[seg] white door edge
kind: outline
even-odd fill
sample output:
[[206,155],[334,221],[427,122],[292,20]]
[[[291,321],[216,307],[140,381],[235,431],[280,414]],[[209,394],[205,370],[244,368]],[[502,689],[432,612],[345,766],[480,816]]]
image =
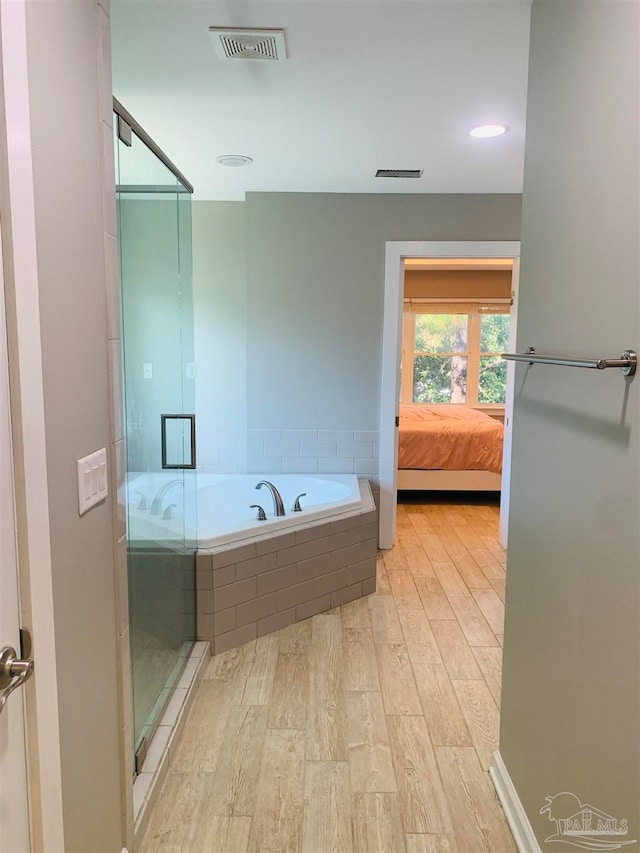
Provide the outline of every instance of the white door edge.
[[[502,488],[500,506],[499,541],[503,548],[507,549],[508,535],[508,522],[510,502],[513,413],[515,393],[515,362],[509,361],[507,365],[507,377],[505,410],[502,479]],[[519,289],[519,275],[520,259],[515,258],[512,273],[512,303],[510,315],[509,344],[509,352],[516,352],[518,299]]]
[[402,304],[404,281],[403,259],[412,257],[475,258],[491,257],[514,258],[520,257],[520,241],[388,241],[386,245],[382,356],[381,407],[380,420],[380,503],[379,544],[382,549],[390,549],[395,541],[396,527],[397,475],[397,432],[395,420],[399,413],[399,393]]
[[25,0],[14,0],[0,6],[0,33],[2,52],[0,111],[0,201],[4,217],[3,235],[10,371],[12,387],[12,418],[15,442],[16,498],[21,586],[24,624],[31,629],[35,664],[34,675],[24,688],[27,708],[28,771],[32,805],[32,839],[34,846],[49,850],[64,850],[62,786],[52,571],[50,541],[38,279],[28,76]]
[[[21,656],[20,617],[15,509],[15,480],[13,467],[7,338],[5,303],[4,270],[0,246],[0,647],[10,646]],[[2,812],[0,827],[0,850],[25,853],[31,851],[23,688],[17,688],[10,695],[0,714],[0,804]],[[2,238],[2,221],[0,216],[0,243]]]

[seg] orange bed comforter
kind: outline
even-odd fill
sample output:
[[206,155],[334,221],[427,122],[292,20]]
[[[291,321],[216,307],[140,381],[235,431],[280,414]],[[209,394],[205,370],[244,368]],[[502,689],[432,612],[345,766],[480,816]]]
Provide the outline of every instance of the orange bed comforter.
[[398,467],[412,469],[483,470],[500,473],[502,469],[503,435],[503,424],[481,412],[472,409],[450,405],[405,405],[400,407]]

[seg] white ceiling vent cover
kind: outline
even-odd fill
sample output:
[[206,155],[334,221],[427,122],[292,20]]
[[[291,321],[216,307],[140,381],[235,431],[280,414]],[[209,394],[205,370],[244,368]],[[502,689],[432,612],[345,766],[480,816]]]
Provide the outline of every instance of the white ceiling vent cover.
[[223,27],[210,27],[209,30],[217,56],[222,60],[234,60],[283,61],[287,59],[285,32],[283,29],[238,29]]

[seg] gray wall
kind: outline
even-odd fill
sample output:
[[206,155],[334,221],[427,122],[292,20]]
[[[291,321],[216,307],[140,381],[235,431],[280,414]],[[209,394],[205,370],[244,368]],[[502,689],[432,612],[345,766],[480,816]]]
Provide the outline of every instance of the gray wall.
[[195,202],[193,206],[194,240],[194,284],[199,468],[220,473],[247,470],[254,472],[352,473],[377,476],[385,242],[389,240],[518,240],[520,235],[520,195],[392,195],[249,193],[246,202]]
[[244,436],[246,428],[246,368],[247,346],[245,203],[241,202],[193,202],[193,278],[195,317],[195,354],[197,365],[197,395],[198,453],[199,465],[212,473],[232,473],[244,470]]
[[[99,47],[99,7],[94,3],[58,2],[27,4],[27,37],[37,249],[43,360],[45,420],[58,689],[65,846],[66,851],[118,851],[122,848],[113,527],[110,500],[79,517],[77,504],[76,459],[110,444],[110,412],[105,275],[98,67]],[[36,632],[34,652],[37,666],[38,653]]]
[[[127,471],[161,471],[161,440],[160,417],[162,413],[192,413],[195,405],[195,383],[187,368],[194,361],[193,306],[191,283],[191,236],[190,197],[185,194],[159,194],[137,199],[121,192],[118,204],[120,237],[125,390],[127,434]],[[152,379],[144,378],[143,367],[146,363],[152,365]],[[120,144],[120,160],[131,150]]]
[[[629,839],[639,839],[639,708],[638,704],[640,519],[638,438],[640,377],[627,384],[616,370],[603,373],[562,368],[519,366],[516,384],[500,751],[543,849],[555,849],[557,844],[544,842],[555,827],[540,811],[547,797],[567,790],[598,809],[629,821]],[[565,0],[561,3],[538,0],[533,4],[523,217],[518,350],[533,344],[540,352],[616,357],[626,348],[639,348],[639,257],[638,4],[631,2]]]
[[370,195],[248,193],[247,198],[247,313],[248,317],[247,366],[248,427],[252,428],[304,428],[336,430],[378,430],[379,424],[385,241],[414,240],[518,240],[520,236],[520,195]]

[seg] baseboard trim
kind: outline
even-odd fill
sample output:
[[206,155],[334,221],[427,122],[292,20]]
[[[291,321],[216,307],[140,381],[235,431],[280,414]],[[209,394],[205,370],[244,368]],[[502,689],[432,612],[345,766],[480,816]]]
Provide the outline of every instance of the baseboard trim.
[[493,757],[493,763],[489,771],[495,789],[504,811],[508,823],[515,840],[519,853],[542,853],[541,849],[500,753],[496,751]]

